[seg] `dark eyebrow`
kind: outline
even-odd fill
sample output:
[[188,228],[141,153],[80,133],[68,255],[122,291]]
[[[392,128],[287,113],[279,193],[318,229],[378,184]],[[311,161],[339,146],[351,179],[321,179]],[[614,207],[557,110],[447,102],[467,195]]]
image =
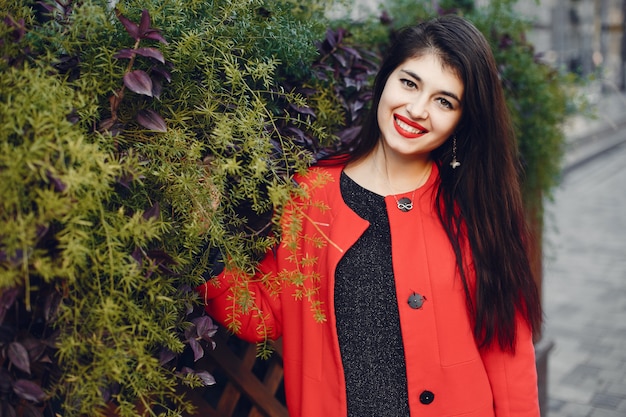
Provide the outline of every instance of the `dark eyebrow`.
[[[407,70],[401,69],[400,71],[406,74],[414,79],[419,82],[422,82],[422,79],[418,75],[413,72],[409,70]],[[451,92],[443,90],[438,93],[452,98],[461,103],[461,99],[455,94]]]

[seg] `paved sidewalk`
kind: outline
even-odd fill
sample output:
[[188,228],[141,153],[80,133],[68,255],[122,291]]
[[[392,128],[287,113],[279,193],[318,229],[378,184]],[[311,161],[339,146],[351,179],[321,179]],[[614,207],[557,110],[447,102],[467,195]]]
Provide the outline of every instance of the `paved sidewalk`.
[[546,205],[543,291],[546,322],[544,337],[555,341],[555,346],[548,358],[548,417],[626,417],[626,168],[626,101],[622,95],[615,95],[600,101],[597,120],[576,119],[566,128],[569,146],[565,161],[564,179],[554,193],[554,201]]

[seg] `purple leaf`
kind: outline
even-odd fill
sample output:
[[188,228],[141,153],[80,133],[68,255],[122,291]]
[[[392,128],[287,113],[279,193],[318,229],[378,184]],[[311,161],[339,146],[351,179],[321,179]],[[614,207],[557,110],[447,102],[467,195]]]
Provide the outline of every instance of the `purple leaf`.
[[37,225],[37,239],[38,241],[42,239],[48,232],[50,228],[49,229],[49,225],[44,224],[41,224]]
[[[162,250],[147,250],[146,256],[163,272],[168,274],[175,275],[175,272],[171,269],[166,266],[169,265],[176,264],[176,261],[166,252]],[[152,269],[149,270],[152,271]]]
[[[0,324],[4,322],[4,318],[7,310],[9,310],[13,305],[17,297],[19,290],[16,286],[12,288],[4,289],[0,295]],[[0,261],[3,257],[0,254]]]
[[186,315],[187,315],[191,314],[194,310],[194,307],[192,303],[189,302],[185,303],[185,305],[186,309],[185,310]]
[[153,85],[152,88],[152,93],[155,98],[159,99],[162,91],[162,82],[160,77],[153,77],[152,80]]
[[215,385],[216,381],[214,377],[209,372],[205,371],[199,371],[193,373],[200,378],[205,386]]
[[104,388],[102,389],[101,390],[101,394],[102,398],[105,402],[109,402],[111,398],[111,392],[109,388]]
[[335,48],[337,42],[335,38],[335,33],[330,29],[328,29],[326,35],[326,39],[331,47],[331,48]]
[[192,339],[196,337],[195,325],[185,328],[184,333],[184,337],[187,339]]
[[347,67],[347,61],[342,55],[338,54],[333,54],[333,57],[339,62],[342,67]]
[[147,9],[143,9],[142,11],[140,23],[139,28],[139,33],[140,37],[144,35],[146,31],[148,31],[150,27],[150,17],[149,13]]
[[143,264],[142,250],[138,247],[136,247],[132,253],[131,256],[137,263],[140,266],[144,265]]
[[155,74],[171,83],[171,73],[163,68],[155,67],[151,69],[151,74]]
[[161,35],[160,31],[155,29],[150,29],[143,34],[143,39],[148,39],[155,40],[167,45],[168,43],[165,38]]
[[338,44],[342,42],[347,32],[347,30],[342,28],[339,28],[337,31],[337,42]]
[[20,379],[15,382],[13,386],[13,390],[20,398],[37,403],[43,401],[46,397],[45,393],[39,385],[31,381],[23,379]]
[[160,50],[159,50],[155,48],[147,47],[145,48],[139,48],[135,50],[135,53],[142,56],[152,58],[162,63],[166,63],[165,62],[163,55]]
[[160,207],[158,202],[155,202],[155,204],[143,213],[143,218],[146,220],[154,219],[158,219],[158,218],[160,214]]
[[209,373],[205,371],[195,371],[194,369],[187,367],[182,367],[182,368],[180,372],[181,375],[185,375],[192,374],[198,376],[206,386],[210,385],[214,385],[216,383],[214,377]]
[[38,361],[43,355],[46,349],[46,344],[40,339],[30,337],[23,340],[22,344],[26,349],[28,353],[30,361]]
[[43,417],[42,413],[37,407],[30,403],[27,403],[23,405],[23,410],[22,417]]
[[329,78],[325,73],[321,73],[316,75],[316,78],[322,81],[327,81]]
[[192,320],[192,323],[194,323],[196,328],[196,332],[197,336],[202,338],[205,340],[210,341],[217,331],[218,327],[214,323],[212,319],[208,316],[202,316]]
[[61,294],[55,291],[46,297],[46,301],[44,305],[44,316],[47,322],[55,318],[59,309],[59,305],[61,305]]
[[309,116],[315,117],[315,113],[311,108],[307,107],[298,106],[291,104],[290,103],[290,107],[299,113],[302,114],[311,115]]
[[312,88],[302,87],[303,88],[298,88],[297,92],[308,97],[309,97],[317,93],[318,92],[316,89]]
[[160,115],[153,111],[154,110],[140,110],[137,115],[137,122],[142,126],[150,130],[160,132],[167,132],[167,126],[165,122]]
[[29,374],[30,374],[30,362],[27,349],[21,344],[17,342],[9,343],[8,352],[8,356],[12,364],[21,370]]
[[176,264],[176,261],[166,252],[162,250],[154,249],[156,250],[151,250],[147,251],[147,256],[157,264],[159,265],[168,264]]
[[60,180],[59,178],[55,177],[52,173],[48,171],[47,173],[47,177],[54,187],[55,192],[62,192],[66,190],[67,189],[67,185]]
[[159,357],[159,362],[162,367],[164,365],[176,358],[176,354],[168,349],[163,348],[160,352]]
[[104,132],[111,131],[113,127],[115,127],[118,123],[118,121],[114,118],[109,118],[102,120],[99,124],[99,131]]
[[357,50],[351,47],[345,46],[340,46],[340,48],[348,53],[358,59],[362,59],[361,56]]
[[134,179],[135,178],[133,174],[127,172],[120,176],[117,180],[118,183],[130,191],[130,184]]
[[361,101],[355,101],[357,102],[353,102],[349,107],[350,107],[350,110],[353,115],[353,117],[356,117],[358,112],[364,107],[365,103]]
[[114,56],[114,58],[119,59],[129,59],[136,55],[136,54],[135,50],[131,49],[121,49],[121,50],[117,52]]
[[47,339],[43,339],[43,341],[47,346],[52,348],[54,349],[58,349],[58,339],[60,334],[60,330],[56,329]]
[[107,402],[111,401],[112,397],[120,393],[120,387],[119,383],[114,383],[106,387],[100,389],[101,393],[103,399]]
[[199,360],[200,359],[204,356],[204,350],[198,341],[194,338],[189,338],[191,339],[188,339],[189,344],[194,354],[194,362]]
[[[54,5],[46,3],[45,1],[40,1],[36,3],[43,8],[48,12],[54,12],[56,9]],[[5,20],[7,19],[6,17]]]
[[345,129],[339,132],[337,135],[343,143],[348,143],[355,139],[358,135],[362,127],[358,126],[353,126]]
[[294,127],[290,126],[285,129],[287,133],[294,135],[303,141],[306,140],[306,137],[304,133],[301,129]]
[[125,74],[123,79],[125,86],[135,93],[146,95],[152,97],[152,81],[149,75],[145,71],[141,70],[135,70]]
[[41,363],[53,364],[52,360],[49,355],[46,354],[39,358],[38,362]]
[[343,81],[345,82],[345,86],[349,88],[352,87],[358,88],[358,84],[357,81],[352,78],[347,78]]
[[116,15],[125,28],[127,32],[133,39],[138,40],[140,39],[139,32],[139,26],[124,16],[118,11],[116,9]]
[[11,32],[12,41],[16,42],[20,41],[24,36],[26,32],[25,26],[25,22],[23,18],[16,22],[10,15],[3,19],[4,23],[8,26],[15,29]]

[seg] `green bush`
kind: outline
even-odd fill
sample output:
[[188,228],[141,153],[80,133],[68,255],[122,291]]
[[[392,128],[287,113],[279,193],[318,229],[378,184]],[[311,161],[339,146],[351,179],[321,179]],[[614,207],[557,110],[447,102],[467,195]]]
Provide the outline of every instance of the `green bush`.
[[112,9],[106,1],[32,3],[3,0],[1,30],[0,131],[0,193],[2,202],[0,248],[2,379],[2,412],[42,412],[31,404],[53,406],[59,399],[65,415],[99,415],[111,401],[122,415],[134,415],[146,409],[179,412],[191,407],[176,389],[179,384],[198,386],[212,383],[208,373],[177,366],[175,355],[189,348],[197,360],[211,341],[212,325],[195,313],[199,303],[192,289],[201,281],[218,247],[235,264],[252,271],[255,256],[271,245],[272,210],[282,205],[293,189],[292,174],[309,166],[313,154],[285,132],[331,141],[325,127],[312,120],[305,97],[282,85],[286,79],[307,77],[316,52],[314,40],[323,37],[322,2],[293,13],[288,2],[220,1],[122,2]]
[[[23,0],[0,0],[0,200],[0,358],[0,415],[25,414],[101,415],[113,405],[120,415],[177,415],[192,408],[180,386],[197,387],[213,383],[211,375],[178,359],[184,351],[197,361],[211,345],[215,326],[203,313],[193,289],[213,266],[220,251],[231,265],[252,272],[259,255],[276,242],[276,216],[295,188],[291,178],[337,144],[350,142],[368,104],[369,84],[380,52],[398,27],[434,15],[429,3],[418,6],[405,0],[386,3],[388,18],[364,22],[328,21],[323,16],[332,1],[192,0],[130,0],[117,3],[97,0],[34,3]],[[548,193],[558,173],[563,138],[560,129],[566,102],[561,75],[537,62],[523,36],[525,26],[509,12],[509,3],[495,3],[479,11],[470,4],[446,5],[473,18],[493,44],[518,129],[520,148],[527,165],[526,188]],[[245,294],[236,303],[244,309]]]

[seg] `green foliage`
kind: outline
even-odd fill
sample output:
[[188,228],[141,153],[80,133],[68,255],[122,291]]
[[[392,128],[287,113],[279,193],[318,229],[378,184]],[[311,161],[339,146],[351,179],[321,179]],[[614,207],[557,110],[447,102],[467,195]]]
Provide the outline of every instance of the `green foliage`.
[[116,190],[117,179],[132,172],[137,175],[145,171],[139,161],[129,155],[122,157],[106,151],[111,137],[97,134],[89,135],[66,119],[85,98],[50,74],[51,68],[32,68],[27,65],[22,68],[10,68],[0,80],[2,117],[0,127],[2,142],[1,171],[2,215],[2,249],[5,259],[0,270],[0,283],[4,290],[22,283],[25,295],[15,306],[23,303],[26,311],[32,310],[31,299],[39,296],[38,292],[50,291],[48,284],[64,295],[59,310],[48,313],[55,316],[54,324],[60,331],[56,346],[63,373],[56,388],[61,396],[76,400],[64,403],[67,415],[93,415],[94,406],[104,406],[103,391],[118,383],[125,388],[118,398],[122,406],[127,399],[149,397],[152,403],[171,393],[176,381],[171,372],[159,367],[153,353],[159,345],[180,352],[184,346],[173,331],[181,325],[185,298],[191,303],[191,294],[181,295],[169,280],[155,272],[158,266],[151,262],[139,263],[130,255],[135,250],[146,250],[166,234],[169,227],[158,217],[145,217],[144,213],[119,201]]
[[[307,77],[316,54],[314,40],[322,37],[326,26],[319,18],[326,2],[314,2],[292,14],[289,2],[176,0],[165,2],[120,2],[113,11],[106,1],[53,3],[36,12],[27,1],[3,1],[0,52],[3,76],[0,82],[0,194],[1,198],[0,269],[2,349],[13,353],[3,361],[2,378],[10,381],[9,391],[0,393],[17,412],[49,398],[60,398],[64,415],[100,415],[112,404],[120,415],[175,413],[191,411],[178,386],[211,384],[208,374],[178,365],[175,355],[191,348],[196,360],[210,341],[211,327],[197,322],[198,298],[192,290],[214,261],[213,252],[220,249],[233,265],[252,273],[256,257],[271,245],[272,214],[284,204],[294,187],[290,177],[310,165],[313,155],[285,132],[294,132],[323,141],[331,140],[330,134],[310,116],[306,97],[284,84],[288,78]],[[48,356],[18,354],[34,339]]]
[[572,110],[573,96],[568,88],[574,85],[575,81],[570,75],[561,72],[539,61],[532,46],[524,37],[530,27],[528,22],[519,18],[513,10],[511,2],[492,2],[488,8],[478,10],[470,16],[481,31],[486,34],[491,44],[498,64],[507,101],[515,126],[519,149],[524,167],[523,187],[525,203],[529,212],[542,216],[543,197],[549,197],[553,188],[558,182],[564,150],[565,139],[562,127],[566,117]]

